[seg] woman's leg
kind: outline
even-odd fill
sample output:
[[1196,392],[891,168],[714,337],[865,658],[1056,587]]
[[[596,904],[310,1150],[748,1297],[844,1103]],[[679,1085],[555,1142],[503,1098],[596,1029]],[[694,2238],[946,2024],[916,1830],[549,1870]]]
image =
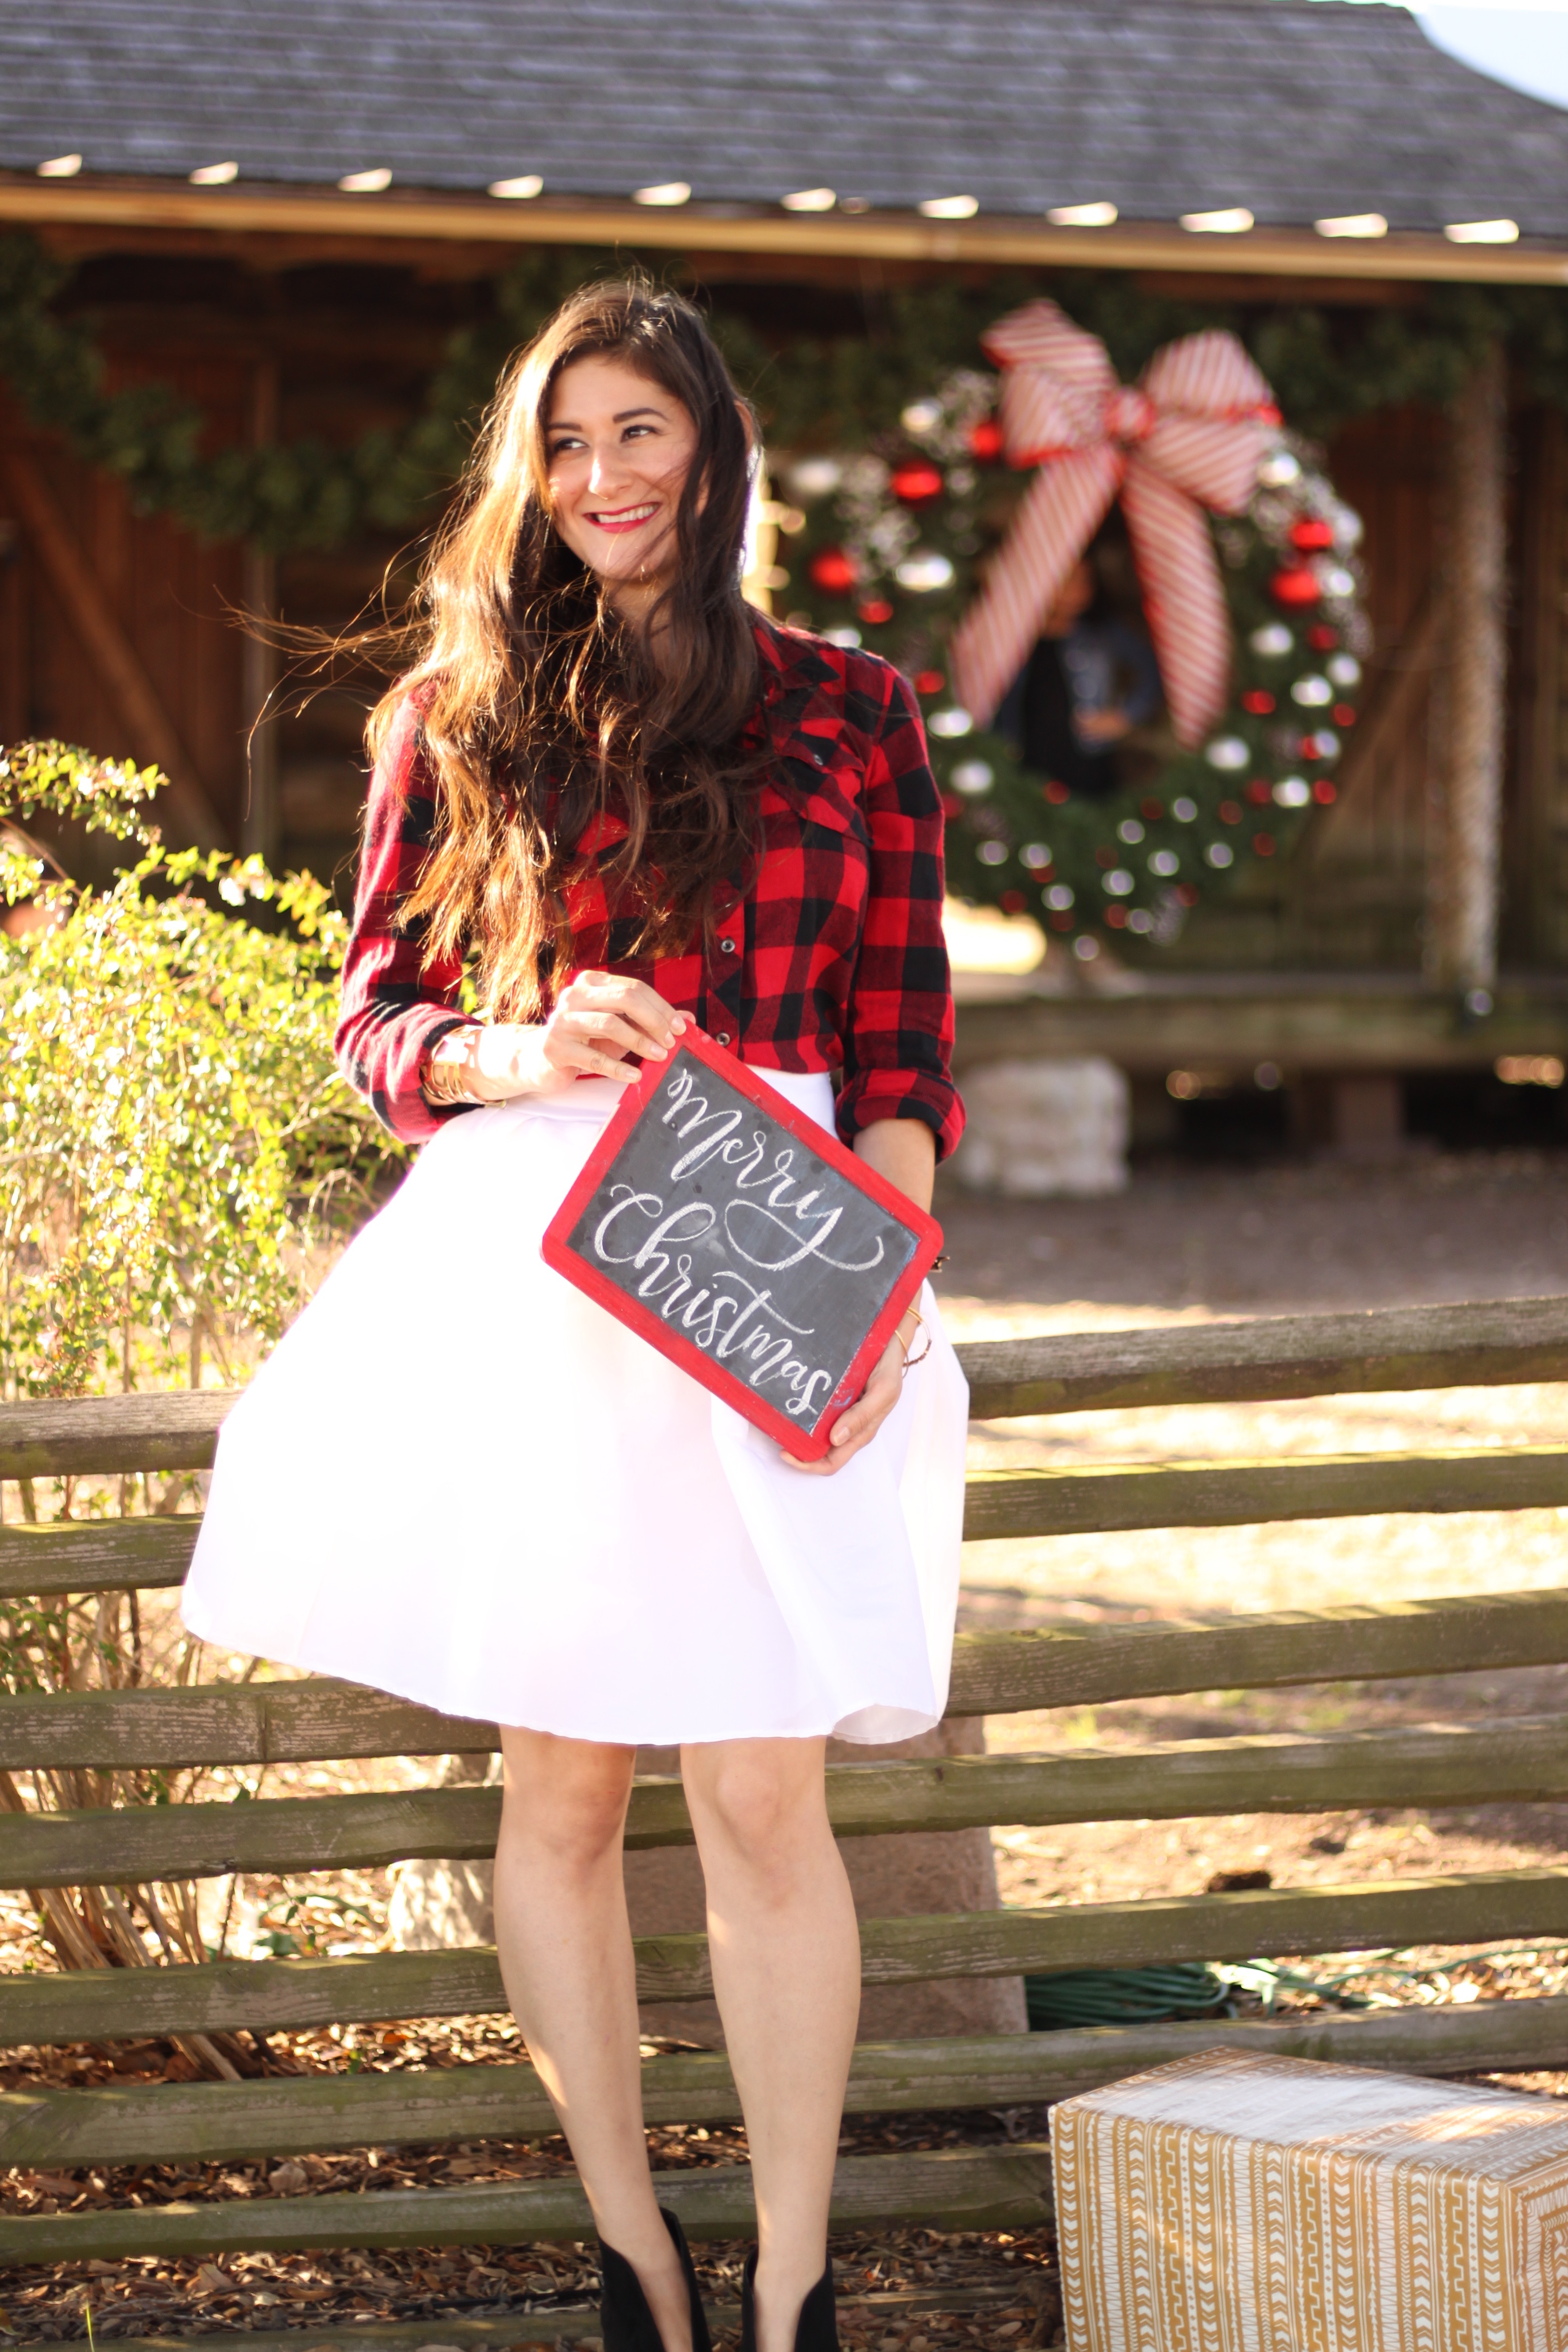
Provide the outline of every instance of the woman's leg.
[[637,2006],[622,1865],[623,1832],[636,1750],[510,1729],[502,1732],[506,1784],[494,1878],[498,1949],[507,1993],[534,2063],[567,2136],[601,2238],[627,2259],[637,2273],[668,2352],[690,2352],[689,2305],[679,2260],[654,2199],[642,2114]]
[[682,1771],[705,1875],[713,1980],[747,2127],[759,2221],[756,2302],[759,2352],[793,2352],[799,2307],[824,2269],[828,2210],[845,2090],[858,2015],[861,1959],[853,1899],[826,1812],[823,1738],[773,1738],[690,1745],[682,1749]]

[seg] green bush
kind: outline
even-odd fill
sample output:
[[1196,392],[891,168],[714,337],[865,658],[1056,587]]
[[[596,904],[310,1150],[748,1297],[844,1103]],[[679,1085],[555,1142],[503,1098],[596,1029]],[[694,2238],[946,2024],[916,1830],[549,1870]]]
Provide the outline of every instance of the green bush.
[[[0,1399],[77,1395],[146,1386],[200,1385],[204,1350],[229,1380],[279,1336],[404,1149],[384,1134],[334,1067],[331,1039],[346,926],[325,886],[306,873],[275,877],[259,860],[165,849],[145,816],[162,777],[51,743],[26,743],[0,754]],[[26,829],[37,814],[106,831],[134,845],[134,859],[105,890],[74,886]]]

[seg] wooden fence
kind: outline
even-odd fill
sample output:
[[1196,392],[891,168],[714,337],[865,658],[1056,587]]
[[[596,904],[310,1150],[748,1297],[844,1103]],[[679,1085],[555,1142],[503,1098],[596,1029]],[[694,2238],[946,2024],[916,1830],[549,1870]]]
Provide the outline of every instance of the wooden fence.
[[[1470,1726],[1301,1735],[833,1767],[830,1808],[838,1833],[1568,1798],[1568,1718],[1482,1717]],[[1530,1301],[967,1345],[962,1350],[977,1418],[1568,1379],[1568,1297]],[[872,1983],[1568,1935],[1568,1869],[1541,1869],[863,1923],[865,1976]],[[1184,1622],[961,1636],[951,1712],[973,1716],[1177,1694],[1568,1662],[1568,1586],[1565,1590]],[[0,2164],[37,2168],[199,2162],[550,2132],[554,2119],[530,2065],[474,2063],[455,2069],[0,2094]],[[847,2105],[858,2113],[1034,2105],[1216,2042],[1437,2074],[1568,2064],[1568,2000],[1544,1998],[1269,2021],[1246,2020],[864,2045],[856,2052]],[[970,1481],[965,1529],[972,1538],[1568,1504],[1568,1448],[1486,1446],[1426,1453],[977,1473]],[[0,1885],[19,1888],[365,1867],[412,1857],[482,1858],[494,1849],[499,1792],[445,1786],[407,1792],[0,1816]],[[142,1689],[0,1700],[0,1768],[122,1769],[431,1755],[493,1748],[496,1730],[332,1681]],[[482,2013],[506,2005],[489,1948],[0,1977],[0,2040],[18,2045]],[[23,2263],[243,2250],[502,2243],[590,2235],[586,2200],[570,2178],[467,2187],[163,2204],[0,2219],[0,2260]],[[897,2221],[954,2229],[1032,2227],[1050,2210],[1047,2151],[1033,2144],[843,2158],[833,2209],[840,2228]],[[0,1409],[0,1478],[206,1466],[230,1395],[203,1392]],[[180,1517],[0,1528],[0,1595],[77,1594],[178,1584],[198,1523]],[[644,2063],[648,2120],[714,2123],[740,2113],[726,2059],[683,2053]],[[694,2235],[742,2235],[752,2223],[747,2170],[727,2166],[661,2176],[658,2189]],[[639,1990],[666,2002],[710,1991],[705,1937],[674,1934],[637,1942]],[[630,1846],[690,1842],[679,1781],[640,1779],[630,1803]],[[408,2337],[484,2337],[442,2318]],[[517,2319],[489,2324],[489,2341],[514,2340]],[[572,2332],[541,2313],[529,2333]]]

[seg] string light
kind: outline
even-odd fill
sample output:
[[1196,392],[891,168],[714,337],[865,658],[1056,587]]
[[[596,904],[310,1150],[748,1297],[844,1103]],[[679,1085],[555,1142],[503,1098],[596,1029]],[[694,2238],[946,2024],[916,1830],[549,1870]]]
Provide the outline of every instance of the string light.
[[1184,230],[1196,234],[1238,234],[1251,230],[1255,225],[1253,214],[1245,207],[1237,206],[1209,211],[1187,213],[1180,216],[1180,226]]

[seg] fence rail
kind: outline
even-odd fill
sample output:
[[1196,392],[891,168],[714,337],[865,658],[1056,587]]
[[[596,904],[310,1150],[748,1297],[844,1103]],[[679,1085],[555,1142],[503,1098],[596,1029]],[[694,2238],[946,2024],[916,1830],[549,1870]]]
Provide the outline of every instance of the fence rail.
[[[531,2066],[524,2063],[261,2080],[244,2084],[166,2084],[84,2092],[20,2090],[0,2095],[0,2163],[41,2168],[123,2164],[187,2164],[458,2140],[525,2138],[555,2129],[552,2110]],[[852,2058],[847,2105],[851,2113],[880,2115],[978,2106],[1017,2106],[1054,2101],[1204,2048],[1226,2046],[1376,2068],[1414,2068],[1441,2075],[1568,2064],[1568,1999],[1548,1998],[1430,2009],[1268,2020],[1242,2019],[860,2045]],[[721,2053],[685,2052],[646,2061],[642,2079],[645,2116],[650,2124],[735,2122],[742,2112],[728,2060]]]
[[[832,1768],[829,1807],[841,1836],[1002,1825],[1568,1798],[1568,1719],[1481,1716],[1458,1727],[1184,1741]],[[966,1345],[961,1351],[980,1419],[1568,1379],[1568,1297]],[[960,1637],[951,1712],[973,1717],[1168,1695],[1568,1664],[1568,1590],[1231,1618]],[[870,1984],[1535,1937],[1568,1941],[1568,1871],[1545,1869],[862,1923]],[[0,2095],[0,2162],[40,2166],[195,2161],[548,2131],[552,2118],[530,2066],[473,2067]],[[1215,2042],[1444,2074],[1568,2063],[1568,2000],[1514,2000],[1349,2016],[1247,2020],[862,2047],[853,2062],[851,2112],[1033,2105]],[[968,1482],[966,1533],[980,1538],[1413,1512],[1568,1506],[1568,1449],[1536,1446],[977,1473]],[[365,1867],[405,1858],[479,1859],[493,1850],[500,1798],[482,1787],[0,1816],[0,1885],[30,1887]],[[0,1699],[0,1769],[12,1772],[278,1764],[493,1749],[497,1729],[336,1682],[310,1679]],[[0,1978],[0,2038],[29,2044],[497,2012],[505,2003],[494,1952],[479,1948]],[[269,2247],[496,2242],[587,2234],[588,2215],[574,2182],[548,2181],[58,2213],[0,2221],[0,2260],[36,2262]],[[234,1396],[214,1392],[0,1408],[0,1479],[205,1468]],[[844,2159],[835,2197],[837,2224],[924,2220],[943,2228],[1033,2227],[1049,2209],[1046,2152],[1035,2146]],[[183,1577],[200,1521],[178,1516],[0,1528],[0,1597],[170,1588]],[[644,2066],[649,2121],[721,2121],[739,2112],[725,2060],[683,2053]],[[737,2234],[751,2226],[749,2175],[738,2168],[670,2175],[668,2196],[694,2234]],[[678,2002],[710,1990],[705,1937],[639,1938],[641,1995]],[[691,1832],[679,1781],[641,1778],[632,1794],[629,1846],[686,1843]]]
[[[955,1643],[949,1715],[969,1717],[1099,1705],[1131,1698],[1347,1680],[1373,1680],[1552,1664],[1568,1657],[1568,1592],[1544,1591],[1271,1613],[1218,1623],[1177,1622],[959,1635]],[[366,1758],[492,1752],[500,1738],[496,1725],[447,1715],[336,1680],[310,1678],[265,1684],[18,1696],[0,1701],[0,1769],[153,1769],[188,1765],[252,1766]]]
[[[1568,1717],[1504,1717],[1490,1724],[1319,1736],[1268,1735],[1142,1746],[829,1766],[828,1816],[838,1837],[1141,1819],[1172,1820],[1250,1812],[1314,1811],[1353,1805],[1438,1806],[1503,1801],[1542,1801],[1568,1798]],[[404,1860],[483,1860],[493,1854],[500,1821],[500,1790],[458,1787],[376,1794],[0,1815],[0,1886],[20,1888],[380,1867]],[[646,1776],[634,1782],[625,1836],[629,1852],[694,1842],[679,1780]]]

